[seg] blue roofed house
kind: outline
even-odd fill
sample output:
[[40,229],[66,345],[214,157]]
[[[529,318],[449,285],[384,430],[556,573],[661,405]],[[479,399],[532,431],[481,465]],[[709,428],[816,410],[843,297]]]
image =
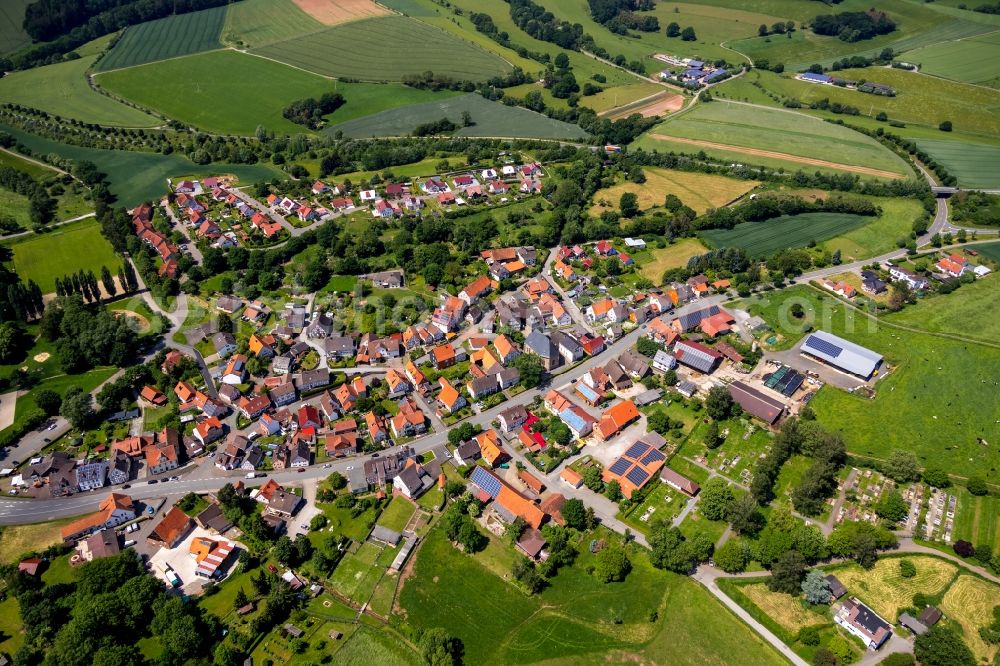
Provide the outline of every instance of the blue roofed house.
[[576,405],[572,405],[559,413],[559,417],[570,430],[575,438],[578,439],[585,437],[593,431],[593,426],[598,420],[592,416],[580,407]]

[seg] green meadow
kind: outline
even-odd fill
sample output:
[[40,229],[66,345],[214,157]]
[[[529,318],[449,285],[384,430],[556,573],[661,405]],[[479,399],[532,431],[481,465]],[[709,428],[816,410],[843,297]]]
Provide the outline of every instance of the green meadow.
[[64,225],[44,233],[27,235],[5,243],[6,247],[13,251],[13,267],[22,280],[34,280],[45,293],[53,292],[55,288],[55,279],[82,269],[92,271],[99,276],[101,267],[106,266],[115,274],[123,261],[101,234],[99,224],[94,218],[84,220]]
[[304,12],[291,0],[242,0],[228,6],[221,34],[221,40],[224,44],[242,48],[264,46],[321,30],[326,27]]
[[107,71],[221,48],[220,37],[228,7],[222,6],[209,9],[166,17],[127,28],[122,37],[98,64],[97,71]]
[[1000,87],[1000,31],[947,43],[938,44],[907,52],[900,57],[919,65],[921,72],[954,80],[991,86],[995,88]]
[[50,113],[90,123],[124,127],[152,127],[159,124],[159,120],[145,113],[114,100],[91,89],[86,80],[87,71],[94,63],[96,54],[74,60],[12,73],[0,79],[0,102],[11,102],[44,110]]

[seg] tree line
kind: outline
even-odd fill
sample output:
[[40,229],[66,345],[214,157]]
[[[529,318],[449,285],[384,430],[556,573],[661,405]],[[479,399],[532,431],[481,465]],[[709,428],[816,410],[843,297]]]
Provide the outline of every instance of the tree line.
[[827,36],[835,36],[842,41],[853,43],[893,32],[896,28],[896,23],[883,12],[875,9],[870,9],[863,12],[842,12],[835,14],[825,14],[814,17],[810,22],[810,28],[815,34]]
[[643,32],[659,32],[659,23],[656,16],[635,14],[635,12],[650,11],[655,7],[654,0],[587,0],[592,18],[597,22],[600,23],[616,34],[627,34],[627,30],[631,29]]
[[743,222],[757,222],[787,215],[795,215],[811,212],[833,212],[869,216],[875,216],[881,213],[880,207],[867,198],[836,195],[814,201],[809,201],[801,197],[780,195],[762,195],[736,206],[713,209],[695,220],[695,229],[730,229]]
[[[29,198],[29,217],[33,224],[41,226],[47,224],[54,218],[57,200],[50,196],[44,185],[37,181],[28,173],[3,165],[0,169],[0,187]],[[13,143],[12,138],[5,134],[7,138],[0,142],[3,147],[10,147]]]

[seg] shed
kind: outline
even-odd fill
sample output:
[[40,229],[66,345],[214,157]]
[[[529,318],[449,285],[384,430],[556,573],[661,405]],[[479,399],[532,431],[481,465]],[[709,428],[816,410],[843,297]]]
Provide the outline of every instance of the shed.
[[831,574],[826,576],[826,579],[829,585],[830,593],[833,600],[839,599],[847,593],[847,589],[839,580],[835,575]]
[[371,531],[370,538],[374,540],[385,544],[392,547],[395,547],[403,536],[398,532],[389,529],[383,526],[377,525]]

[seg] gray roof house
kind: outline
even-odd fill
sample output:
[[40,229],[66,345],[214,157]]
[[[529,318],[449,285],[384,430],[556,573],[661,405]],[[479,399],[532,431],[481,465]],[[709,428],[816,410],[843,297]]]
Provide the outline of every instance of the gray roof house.
[[527,351],[540,357],[546,370],[551,370],[561,365],[562,359],[556,346],[548,336],[536,329],[531,332],[525,340],[524,346]]
[[348,336],[330,336],[325,339],[324,344],[324,351],[328,357],[341,358],[349,358],[355,356],[355,343],[353,338]]
[[236,350],[236,341],[233,335],[227,332],[218,332],[212,336],[212,343],[217,353],[221,356],[227,356]]

